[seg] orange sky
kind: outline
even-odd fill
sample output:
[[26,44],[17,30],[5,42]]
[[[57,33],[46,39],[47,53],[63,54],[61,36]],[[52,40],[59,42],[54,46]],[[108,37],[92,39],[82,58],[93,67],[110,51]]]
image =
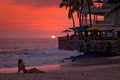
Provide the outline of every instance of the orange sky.
[[61,31],[68,28],[72,26],[72,21],[67,18],[67,10],[66,12],[65,8],[59,8],[59,4],[61,0],[27,0],[0,0],[0,38],[34,38],[39,38],[43,37],[48,38],[52,35],[54,35],[58,36],[62,35]]
[[[67,15],[68,13],[65,8],[59,8],[59,3],[60,5],[61,0],[0,0],[0,38],[50,38],[52,34],[53,35],[56,35],[58,38],[58,36],[65,35],[65,33],[61,33],[62,31],[71,27],[72,27],[72,20],[69,20]],[[78,26],[78,21],[76,18],[76,22]]]

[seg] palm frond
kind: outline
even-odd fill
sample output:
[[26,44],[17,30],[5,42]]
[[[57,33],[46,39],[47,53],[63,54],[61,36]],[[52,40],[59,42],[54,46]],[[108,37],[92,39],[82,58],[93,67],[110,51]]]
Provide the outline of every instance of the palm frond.
[[66,10],[69,6],[69,4],[66,4]]
[[60,6],[58,7],[62,8],[64,5],[64,3],[60,3]]

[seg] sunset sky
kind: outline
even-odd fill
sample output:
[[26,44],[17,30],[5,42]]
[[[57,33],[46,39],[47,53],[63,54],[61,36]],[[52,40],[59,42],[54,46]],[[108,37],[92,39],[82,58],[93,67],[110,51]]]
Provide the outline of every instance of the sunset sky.
[[59,3],[62,1],[60,0],[0,0],[0,38],[48,38],[52,35],[56,35],[57,37],[65,34],[60,32],[63,31],[65,29],[72,27],[72,20],[69,20],[67,17],[67,12],[65,8],[59,8]]

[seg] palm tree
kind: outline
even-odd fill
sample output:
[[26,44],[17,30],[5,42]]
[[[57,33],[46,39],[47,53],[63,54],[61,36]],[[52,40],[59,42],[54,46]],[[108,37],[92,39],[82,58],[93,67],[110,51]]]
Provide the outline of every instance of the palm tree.
[[81,26],[81,15],[82,13],[81,12],[83,4],[83,0],[74,0],[73,9],[72,7],[73,12],[77,12],[77,16],[79,19],[79,26]]
[[67,10],[69,7],[68,17],[71,18],[72,18],[73,22],[73,26],[75,26],[75,23],[73,15],[74,12],[77,12],[77,16],[79,19],[79,26],[81,26],[81,15],[83,4],[83,0],[63,0],[60,4],[60,9],[62,7],[66,7]]
[[108,0],[107,3],[116,3],[116,7],[115,7],[106,15],[108,16],[112,13],[120,9],[120,1],[118,0]]
[[93,6],[92,0],[91,0],[87,2],[87,0],[72,0],[74,1],[72,11],[75,12],[76,10],[77,14],[77,15],[79,19],[79,26],[81,26],[82,22],[83,22],[81,18],[83,16],[85,16],[86,19],[87,15],[88,14],[82,14],[83,6],[86,5],[90,4],[90,6],[88,6],[89,10],[90,18],[90,24],[92,27],[91,14],[90,8],[92,4]]
[[[68,8],[68,18],[71,19],[72,18],[73,23],[73,27],[75,27],[75,22],[73,14],[75,12],[77,12],[79,19],[79,26],[81,26],[81,19],[82,13],[83,5],[87,5],[88,6],[90,21],[90,26],[92,26],[91,12],[91,9],[90,8],[93,4],[92,0],[62,0],[62,2],[60,4],[60,8],[65,7],[66,7],[67,10]],[[86,15],[86,14],[85,13],[85,15]]]
[[90,28],[92,26],[92,22],[91,11],[91,6],[93,5],[93,1],[91,0],[86,0],[86,1],[88,8],[89,12],[90,24]]
[[[92,22],[91,13],[91,6],[93,6],[93,1],[91,0],[81,0],[81,7],[80,12],[81,14],[84,6],[88,6],[89,16],[90,22],[90,26],[92,26]],[[83,14],[85,17],[86,19],[87,15],[87,14]],[[80,17],[81,19],[81,15],[80,13]]]
[[86,16],[86,14],[82,14],[83,7],[84,3],[84,0],[74,0],[74,4],[72,10],[74,11],[72,12],[77,12],[77,16],[79,19],[79,25],[80,27],[83,21],[82,20],[82,16]]
[[74,10],[73,9],[74,2],[73,1],[75,0],[62,0],[62,2],[60,4],[60,8],[65,7],[66,7],[67,10],[68,8],[68,18],[71,19],[72,18],[73,23],[73,27],[75,27],[75,22],[73,14]]

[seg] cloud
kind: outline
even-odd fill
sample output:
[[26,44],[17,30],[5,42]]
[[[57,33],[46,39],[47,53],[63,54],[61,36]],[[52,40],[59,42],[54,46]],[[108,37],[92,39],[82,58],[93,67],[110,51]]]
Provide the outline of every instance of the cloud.
[[16,4],[22,5],[26,5],[30,7],[37,8],[46,7],[59,6],[59,4],[61,0],[14,0],[12,1]]

